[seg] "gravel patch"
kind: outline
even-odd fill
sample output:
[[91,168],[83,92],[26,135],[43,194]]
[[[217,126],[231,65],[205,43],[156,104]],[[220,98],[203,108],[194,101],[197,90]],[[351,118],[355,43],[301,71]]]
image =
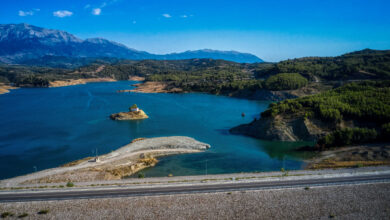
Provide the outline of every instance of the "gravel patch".
[[[17,216],[23,213],[28,213],[28,217],[32,219],[160,219],[326,219],[330,218],[343,219],[390,219],[390,183],[374,183],[368,184],[302,188],[265,190],[189,194],[133,197],[54,201],[6,203],[0,204],[0,212],[12,212]],[[36,214],[41,210],[50,210],[47,214]]]

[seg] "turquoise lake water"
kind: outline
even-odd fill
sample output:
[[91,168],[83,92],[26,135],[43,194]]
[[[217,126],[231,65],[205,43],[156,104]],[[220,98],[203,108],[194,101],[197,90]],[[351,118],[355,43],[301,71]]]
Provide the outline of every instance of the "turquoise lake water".
[[[304,164],[301,160],[302,155],[292,152],[293,148],[307,143],[274,142],[258,140],[253,138],[229,134],[228,129],[237,125],[250,122],[255,117],[259,117],[259,113],[265,110],[269,103],[265,101],[256,101],[204,94],[195,93],[187,94],[161,94],[117,93],[116,90],[130,89],[132,84],[137,82],[122,81],[118,82],[96,83],[66,87],[53,88],[17,89],[8,94],[0,95],[0,179],[7,178],[57,166],[81,158],[94,155],[95,148],[99,154],[107,153],[129,143],[133,138],[168,136],[178,135],[189,136],[211,145],[211,149],[203,153],[170,156],[161,158],[157,166],[143,171],[147,176],[188,175],[225,173],[240,172],[280,170],[282,166],[287,169],[301,169]],[[109,119],[109,114],[126,111],[134,102],[150,116],[149,119],[138,121],[113,121]],[[240,116],[243,111],[247,117]]]

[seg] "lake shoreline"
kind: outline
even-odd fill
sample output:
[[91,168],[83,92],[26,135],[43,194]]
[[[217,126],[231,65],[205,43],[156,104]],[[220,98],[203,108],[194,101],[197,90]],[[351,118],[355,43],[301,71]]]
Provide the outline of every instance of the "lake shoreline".
[[[86,79],[78,79],[62,80],[58,80],[50,82],[48,87],[42,87],[45,88],[52,88],[63,87],[79,85],[90,83],[110,82],[116,82],[117,80],[110,78],[90,78]],[[22,88],[43,88],[41,87],[18,87],[2,84],[0,84],[0,95],[10,93],[10,89],[11,90]],[[130,82],[133,79],[129,79]]]

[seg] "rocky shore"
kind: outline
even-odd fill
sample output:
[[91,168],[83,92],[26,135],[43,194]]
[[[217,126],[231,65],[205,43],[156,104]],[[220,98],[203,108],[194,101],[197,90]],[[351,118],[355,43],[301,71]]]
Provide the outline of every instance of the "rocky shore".
[[134,120],[145,119],[149,118],[143,110],[138,108],[139,107],[135,104],[129,108],[129,112],[123,112],[111,114],[110,117],[113,120]]
[[149,118],[143,110],[140,110],[136,112],[122,112],[109,115],[111,116],[109,117],[113,120],[136,120],[145,119]]
[[329,132],[326,128],[321,121],[305,119],[304,117],[286,117],[282,115],[278,115],[274,118],[270,117],[263,117],[255,120],[248,124],[244,124],[231,128],[230,131],[233,134],[238,134],[250,136],[261,139],[275,141],[313,141],[317,140],[320,136],[324,135]]
[[49,169],[30,174],[0,181],[2,186],[16,186],[25,184],[48,183],[73,182],[82,182],[108,180],[117,180],[135,173],[145,168],[153,166],[158,162],[156,158],[163,156],[176,154],[193,153],[201,152],[210,148],[209,144],[203,143],[189,137],[176,136],[165,137],[142,139],[136,139],[133,142],[107,154],[98,156],[98,158],[87,158],[73,162],[57,168]]

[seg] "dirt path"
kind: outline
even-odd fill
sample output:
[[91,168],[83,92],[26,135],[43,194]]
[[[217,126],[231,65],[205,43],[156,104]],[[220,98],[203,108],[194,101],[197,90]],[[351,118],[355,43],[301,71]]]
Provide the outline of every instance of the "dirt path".
[[99,66],[96,70],[95,73],[98,73],[102,71],[103,69],[104,71],[105,65],[103,65]]

